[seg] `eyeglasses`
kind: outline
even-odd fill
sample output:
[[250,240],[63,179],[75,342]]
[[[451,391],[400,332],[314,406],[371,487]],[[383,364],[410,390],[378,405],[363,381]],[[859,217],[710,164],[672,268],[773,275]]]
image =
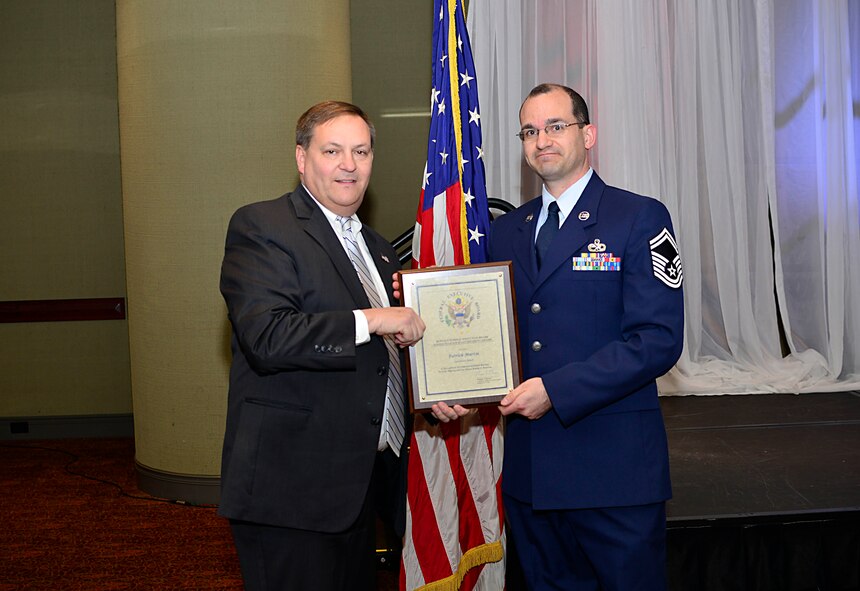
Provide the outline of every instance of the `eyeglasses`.
[[[586,122],[574,122],[570,123],[566,122],[557,122],[544,127],[543,130],[547,137],[552,137],[561,135],[564,130],[571,126],[576,126],[581,127],[589,124]],[[536,140],[541,130],[537,128],[528,127],[515,134],[522,142]]]

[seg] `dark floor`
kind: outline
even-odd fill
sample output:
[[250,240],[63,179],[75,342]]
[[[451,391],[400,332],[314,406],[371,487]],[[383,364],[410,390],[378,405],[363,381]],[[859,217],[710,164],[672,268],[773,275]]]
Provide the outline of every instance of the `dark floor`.
[[[668,568],[671,591],[753,591],[860,590],[860,393],[661,398],[669,438],[674,497],[668,504]],[[0,503],[4,524],[0,532],[0,591],[51,589],[241,589],[238,565],[227,525],[211,508],[180,506],[150,499],[136,487],[132,439],[0,442]],[[379,590],[392,591],[398,588],[397,555],[390,553],[379,570]],[[510,552],[508,591],[523,591],[514,551]],[[386,532],[380,531],[380,547],[389,546]]]
[[669,523],[709,519],[791,516],[795,518],[814,517],[818,514],[860,511],[860,395],[856,391],[797,395],[784,394],[681,397],[662,397],[661,402],[668,433],[674,497],[667,506]]
[[674,498],[667,504],[669,588],[673,591],[799,591],[860,589],[860,395],[856,392],[792,395],[780,394],[669,398],[660,399],[668,432]]

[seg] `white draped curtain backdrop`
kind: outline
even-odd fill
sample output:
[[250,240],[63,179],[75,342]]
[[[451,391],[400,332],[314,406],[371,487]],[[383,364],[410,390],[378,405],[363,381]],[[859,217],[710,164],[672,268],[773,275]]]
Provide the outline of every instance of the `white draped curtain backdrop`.
[[860,1],[850,0],[470,0],[468,20],[478,79],[489,196],[519,204],[540,194],[540,183],[524,164],[518,138],[518,109],[527,92],[539,82],[561,82],[579,91],[588,103],[599,134],[591,163],[606,182],[662,200],[672,213],[685,268],[686,327],[684,352],[676,367],[659,381],[662,395],[840,391],[860,388],[860,218],[857,190],[860,130]]

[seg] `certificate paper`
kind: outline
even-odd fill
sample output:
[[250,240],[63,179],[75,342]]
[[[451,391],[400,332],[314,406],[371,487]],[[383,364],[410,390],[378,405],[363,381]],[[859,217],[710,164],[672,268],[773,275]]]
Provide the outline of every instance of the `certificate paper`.
[[426,330],[422,340],[408,350],[410,400],[413,411],[425,410],[438,401],[466,406],[496,403],[521,382],[521,376],[510,262],[404,271],[399,276],[405,305],[414,309],[426,324]]

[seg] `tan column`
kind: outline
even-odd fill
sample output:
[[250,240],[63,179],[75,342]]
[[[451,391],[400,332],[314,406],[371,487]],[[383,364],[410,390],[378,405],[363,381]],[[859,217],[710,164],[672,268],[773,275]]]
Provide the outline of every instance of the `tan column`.
[[273,198],[293,188],[297,178],[294,161],[295,119],[314,101],[351,98],[349,0],[149,0],[116,2],[120,137],[132,387],[137,462],[141,488],[156,495],[202,503],[216,502],[227,395],[230,329],[217,285],[228,218],[237,207],[251,201]]

